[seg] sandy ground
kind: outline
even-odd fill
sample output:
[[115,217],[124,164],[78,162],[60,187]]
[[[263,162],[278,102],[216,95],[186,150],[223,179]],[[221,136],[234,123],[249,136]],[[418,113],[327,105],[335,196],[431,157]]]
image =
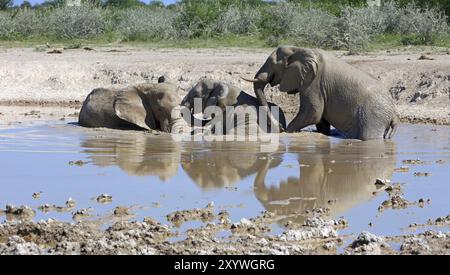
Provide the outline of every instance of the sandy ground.
[[[15,105],[23,105],[68,106],[79,107],[88,93],[94,88],[115,85],[127,85],[142,82],[155,82],[160,75],[165,75],[177,82],[181,89],[182,95],[203,76],[237,85],[249,93],[253,93],[251,84],[241,80],[240,76],[252,77],[270,53],[271,49],[252,50],[232,49],[221,49],[181,50],[175,49],[157,50],[130,48],[100,48],[89,51],[81,49],[65,50],[60,54],[50,54],[29,48],[23,49],[0,49],[0,105],[6,106]],[[421,122],[450,125],[450,55],[436,54],[431,56],[433,60],[419,60],[420,53],[382,53],[363,56],[347,56],[340,52],[334,52],[338,57],[380,79],[390,90],[398,107],[399,114],[404,122]],[[287,113],[288,119],[293,117],[298,109],[298,97],[279,93],[276,88],[269,88],[267,96]]]
[[[8,221],[0,223],[0,254],[341,254],[448,254],[450,246],[448,228],[450,224],[450,216],[433,218],[425,225],[411,225],[411,227],[433,226],[442,227],[443,232],[435,231],[391,237],[375,236],[367,232],[354,236],[342,236],[337,232],[348,225],[345,220],[331,220],[326,209],[317,209],[307,213],[309,217],[303,225],[285,224],[286,230],[280,234],[270,234],[270,225],[275,222],[273,214],[267,213],[232,224],[226,211],[216,211],[212,205],[204,208],[168,213],[166,225],[149,218],[142,221],[130,221],[118,211],[108,218],[113,224],[104,231],[98,222],[82,222],[68,223],[51,220],[37,222],[32,220],[36,210],[26,207],[10,207],[0,210],[0,216],[5,215]],[[30,121],[56,119],[74,119],[86,95],[96,87],[131,84],[148,81],[153,82],[163,74],[176,81],[184,93],[202,77],[208,77],[234,84],[251,93],[252,85],[241,80],[239,76],[252,76],[262,64],[271,50],[175,50],[114,49],[102,48],[93,51],[77,50],[66,50],[61,54],[49,54],[28,49],[0,49],[0,127]],[[346,56],[336,51],[339,57],[379,78],[390,90],[397,104],[399,114],[403,121],[450,125],[450,55],[433,55],[434,60],[418,60],[420,54],[375,54],[367,56]],[[278,93],[276,88],[270,88],[267,94],[272,101],[280,105],[290,118],[298,110],[298,97]],[[206,223],[203,227],[187,230],[187,237],[179,241],[172,240],[178,237],[177,223],[200,219]],[[225,232],[225,237],[217,237],[218,232]],[[393,196],[392,205],[397,202],[398,196]]]
[[[271,224],[277,221],[276,216],[268,212],[263,212],[259,216],[234,223],[230,222],[229,213],[224,210],[217,212],[211,203],[207,207],[173,212],[167,215],[168,223],[163,224],[149,217],[141,221],[129,221],[131,210],[117,206],[108,219],[114,223],[105,230],[101,229],[99,221],[86,221],[78,220],[74,223],[61,222],[51,219],[34,222],[30,220],[36,211],[26,206],[17,207],[9,206],[1,213],[6,214],[8,221],[0,223],[0,255],[5,254],[25,255],[32,254],[103,254],[180,255],[213,254],[228,255],[232,254],[249,255],[296,255],[319,254],[386,254],[448,254],[450,245],[450,233],[429,230],[422,233],[389,237],[377,236],[365,231],[357,235],[340,235],[338,231],[347,227],[349,223],[343,218],[334,221],[328,217],[328,209],[317,208],[308,213],[308,217],[302,225],[285,223],[286,230],[280,234],[271,234]],[[450,227],[450,216],[432,219],[425,225],[410,225],[415,227],[426,226],[434,226],[446,228]],[[186,236],[181,236],[177,228],[182,223],[195,220],[205,222],[203,226],[186,230]],[[80,210],[74,214],[82,218],[89,210]],[[70,211],[72,206],[67,206],[61,211]],[[222,233],[222,238],[216,235]]]

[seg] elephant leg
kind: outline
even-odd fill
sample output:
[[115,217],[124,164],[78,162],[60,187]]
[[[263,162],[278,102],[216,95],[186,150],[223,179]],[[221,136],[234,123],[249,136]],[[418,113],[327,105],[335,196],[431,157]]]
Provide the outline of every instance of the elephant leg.
[[311,125],[315,125],[320,123],[322,119],[324,110],[324,105],[323,101],[315,90],[316,89],[312,89],[307,91],[300,93],[300,99],[301,105],[298,113],[294,119],[290,123],[287,128],[286,132],[294,132],[299,131],[305,127]]
[[317,125],[316,123],[316,128],[318,132],[323,134],[326,135],[330,135],[330,127],[331,129],[330,123],[323,118],[322,118],[320,122]]
[[322,115],[321,113],[305,111],[301,109],[297,115],[289,124],[287,128],[286,132],[290,133],[299,131],[307,126],[317,124],[315,125],[320,124]]
[[160,130],[163,132],[171,133],[169,132],[171,132],[171,128],[169,119],[167,118],[163,119],[159,121],[160,126]]
[[158,130],[158,126],[156,121],[153,115],[154,114],[150,114],[149,116],[148,114],[145,120],[146,124],[148,125],[150,129],[154,130]]

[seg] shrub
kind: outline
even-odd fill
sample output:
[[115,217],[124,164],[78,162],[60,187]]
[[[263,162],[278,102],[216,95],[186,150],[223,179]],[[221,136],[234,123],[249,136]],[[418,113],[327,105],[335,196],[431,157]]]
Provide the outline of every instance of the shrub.
[[16,37],[31,37],[46,34],[50,31],[50,27],[46,20],[49,16],[49,12],[45,9],[36,11],[26,8],[19,10],[13,19],[13,31]]
[[119,23],[116,30],[123,36],[125,40],[139,40],[162,39],[172,38],[176,36],[176,32],[174,28],[174,22],[175,16],[174,12],[160,8],[152,9],[143,7],[139,8],[127,9],[122,11],[119,16]]
[[11,19],[11,15],[9,12],[1,11],[0,12],[0,38],[8,38],[12,35],[13,31],[13,22]]
[[337,25],[338,18],[330,13],[322,10],[310,9],[304,9],[292,20],[289,35],[295,38],[299,41],[297,42],[306,43],[315,47],[334,47],[337,34],[338,34]]
[[261,26],[261,30],[263,35],[268,36],[281,37],[279,38],[288,36],[291,32],[292,27],[292,23],[294,19],[300,13],[300,9],[299,5],[282,2],[276,5],[265,7],[263,10]]
[[248,7],[240,8],[236,6],[232,6],[220,14],[213,29],[216,33],[231,34],[247,34],[256,33],[258,30],[258,21],[260,20],[261,14],[258,9]]
[[342,10],[341,15],[337,23],[338,34],[335,40],[334,48],[339,49],[344,49],[348,50],[352,54],[357,53],[364,49],[368,46],[370,39],[370,35],[372,31],[370,27],[372,22],[364,21],[363,14],[352,8],[347,7]]
[[219,1],[215,0],[190,0],[188,1],[182,1],[181,7],[178,15],[175,21],[175,27],[178,33],[181,38],[192,38],[199,37],[204,35],[209,36],[212,34],[213,27],[216,21],[220,14],[221,9]]
[[179,5],[173,5],[169,8],[163,8],[160,2],[155,1],[149,6],[133,5],[132,9],[114,7],[113,3],[134,3],[141,2],[134,0],[110,0],[105,8],[100,7],[99,0],[84,0],[82,6],[67,7],[59,4],[66,0],[53,0],[51,5],[34,9],[24,8],[0,12],[0,38],[5,39],[26,38],[36,36],[55,36],[59,38],[86,38],[109,35],[114,40],[118,35],[125,40],[152,40],[176,38],[184,38],[188,39],[221,35],[260,35],[269,46],[278,46],[281,41],[292,41],[323,48],[346,49],[353,53],[365,50],[373,39],[386,36],[395,37],[404,44],[434,44],[441,39],[445,41],[449,36],[449,26],[445,14],[437,8],[428,8],[411,3],[399,5],[396,1],[383,1],[382,7],[372,7],[362,6],[363,0],[316,1],[300,0],[285,1],[237,0],[181,0]]
[[403,34],[416,36],[417,41],[423,44],[431,44],[434,42],[434,38],[438,35],[448,35],[448,31],[449,27],[447,23],[447,17],[443,12],[435,8],[423,9],[420,8],[413,3],[411,3],[401,9],[401,15],[398,21],[396,32]]
[[102,9],[87,5],[83,5],[81,6],[59,7],[52,10],[49,14],[48,22],[52,31],[57,37],[68,38],[87,38],[98,35],[103,33],[105,29],[105,23],[102,14]]

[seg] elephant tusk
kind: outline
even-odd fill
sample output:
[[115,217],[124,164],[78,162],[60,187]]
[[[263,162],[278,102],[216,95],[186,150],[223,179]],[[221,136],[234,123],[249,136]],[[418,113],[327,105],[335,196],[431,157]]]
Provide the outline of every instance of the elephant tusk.
[[240,78],[244,80],[245,81],[254,83],[261,82],[261,80],[257,79],[248,79],[241,76]]

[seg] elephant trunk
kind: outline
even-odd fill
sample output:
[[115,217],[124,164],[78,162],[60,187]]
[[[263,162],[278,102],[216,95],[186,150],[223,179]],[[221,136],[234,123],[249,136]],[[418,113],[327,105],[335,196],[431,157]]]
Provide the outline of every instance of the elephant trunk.
[[264,92],[265,87],[267,83],[266,82],[258,81],[260,82],[255,82],[253,86],[254,86],[254,90],[259,106],[268,106],[267,100],[265,95]]
[[267,100],[264,93],[265,86],[270,82],[270,78],[271,74],[269,72],[270,67],[267,61],[266,62],[259,70],[255,75],[254,79],[248,79],[242,78],[245,80],[253,83],[254,86],[254,90],[259,106],[268,106]]
[[253,82],[254,90],[259,106],[267,107],[268,126],[272,127],[272,131],[277,132],[283,132],[285,127],[281,122],[280,124],[280,118],[276,119],[273,115],[269,108],[269,104],[268,103],[265,95],[264,90],[267,84],[272,84],[272,77],[269,73],[264,70],[266,66],[263,66],[260,71],[256,74],[255,79],[259,81]]

